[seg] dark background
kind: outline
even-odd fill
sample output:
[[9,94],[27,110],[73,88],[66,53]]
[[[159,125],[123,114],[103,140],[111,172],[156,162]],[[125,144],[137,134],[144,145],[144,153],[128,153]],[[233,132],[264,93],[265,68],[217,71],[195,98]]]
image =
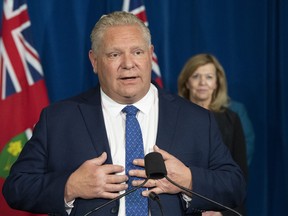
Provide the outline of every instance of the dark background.
[[[157,0],[150,1],[146,0],[145,5],[153,42],[158,59],[165,89],[177,94],[177,78],[184,64],[192,55],[204,52],[212,53],[220,60],[227,74],[229,95],[235,100],[240,101],[245,104],[253,124],[256,135],[255,151],[250,170],[247,201],[249,216],[260,216],[287,215],[288,197],[288,117],[287,113],[288,105],[288,1],[282,0]],[[50,99],[53,102],[74,95],[95,85],[97,79],[93,74],[92,68],[88,59],[88,52],[90,48],[90,31],[102,14],[122,9],[122,0],[29,0],[28,5],[34,37],[35,47],[40,55]]]

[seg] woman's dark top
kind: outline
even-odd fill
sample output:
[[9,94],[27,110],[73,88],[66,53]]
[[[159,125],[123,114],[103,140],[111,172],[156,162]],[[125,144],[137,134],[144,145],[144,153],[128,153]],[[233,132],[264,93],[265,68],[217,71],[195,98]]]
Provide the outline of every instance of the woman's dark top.
[[[246,147],[245,138],[242,126],[240,119],[236,113],[231,110],[227,108],[225,108],[224,112],[214,112],[214,115],[221,133],[224,144],[228,147],[234,160],[239,166],[242,170],[245,178],[247,182],[248,179],[248,169],[246,153]],[[239,212],[243,215],[245,215],[245,209],[244,205],[242,206],[235,209],[235,210]],[[235,215],[234,213],[227,211],[223,212],[220,212],[225,216]]]

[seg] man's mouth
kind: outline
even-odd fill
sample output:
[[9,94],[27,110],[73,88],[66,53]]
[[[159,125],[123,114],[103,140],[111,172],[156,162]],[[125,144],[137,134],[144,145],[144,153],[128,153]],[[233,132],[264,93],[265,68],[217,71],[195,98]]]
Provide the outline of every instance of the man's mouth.
[[127,80],[136,79],[138,77],[134,76],[130,76],[132,77],[122,77],[121,80]]

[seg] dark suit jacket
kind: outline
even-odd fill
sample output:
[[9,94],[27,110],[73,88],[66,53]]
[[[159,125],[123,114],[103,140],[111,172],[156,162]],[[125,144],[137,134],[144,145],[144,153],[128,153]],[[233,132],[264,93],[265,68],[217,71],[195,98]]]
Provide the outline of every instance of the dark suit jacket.
[[[107,164],[112,162],[101,106],[99,86],[76,97],[51,105],[43,110],[39,121],[35,127],[33,135],[22,150],[18,160],[13,166],[3,188],[3,193],[9,205],[14,208],[41,213],[57,213],[61,215],[67,215],[64,206],[64,190],[67,179],[84,161],[97,157],[105,150],[108,154]],[[185,100],[175,95],[168,94],[159,88],[159,122],[157,136],[157,145],[175,156],[191,169],[193,178],[193,191],[215,200],[225,205],[232,207],[241,203],[245,197],[246,189],[245,181],[239,168],[231,157],[229,151],[223,143],[212,114],[208,111]],[[171,216],[190,215],[199,209],[218,209],[215,205],[194,196],[189,209],[186,209],[180,194],[172,195],[162,193],[160,197],[165,216]],[[83,215],[90,210],[106,202],[106,199],[94,199],[90,200],[76,199],[71,215]],[[119,202],[115,202],[91,215],[117,215]],[[152,216],[161,215],[159,208],[155,202],[149,201]]]

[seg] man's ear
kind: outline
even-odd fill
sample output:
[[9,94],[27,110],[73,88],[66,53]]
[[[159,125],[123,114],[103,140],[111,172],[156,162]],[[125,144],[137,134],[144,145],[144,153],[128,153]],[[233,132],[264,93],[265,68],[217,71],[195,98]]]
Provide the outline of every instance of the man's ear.
[[151,43],[150,50],[151,55],[151,59],[152,61],[154,51],[154,47]]
[[96,56],[92,50],[89,50],[89,57],[91,64],[93,68],[94,73],[97,74],[97,60]]

